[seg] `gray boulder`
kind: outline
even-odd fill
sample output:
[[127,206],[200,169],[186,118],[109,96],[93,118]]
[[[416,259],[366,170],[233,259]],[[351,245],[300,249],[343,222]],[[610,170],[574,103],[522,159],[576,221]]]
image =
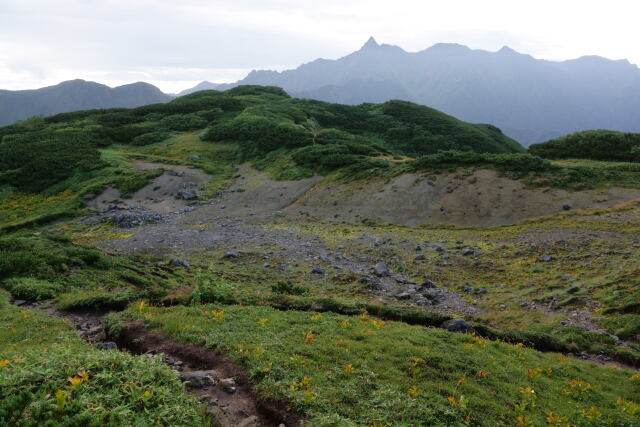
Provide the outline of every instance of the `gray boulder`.
[[182,190],[177,193],[177,197],[186,200],[193,200],[197,198],[198,197],[197,194],[194,193],[186,190]]
[[441,326],[444,330],[445,329],[450,332],[463,333],[470,333],[474,332],[473,327],[467,322],[464,319],[458,318],[443,322]]
[[374,266],[374,273],[379,277],[388,277],[390,273],[389,269],[386,263],[387,262],[381,261]]
[[190,263],[187,261],[180,258],[173,258],[171,261],[171,265],[174,266],[179,267],[183,267],[187,268],[190,267]]
[[201,388],[215,385],[216,383],[214,378],[213,371],[190,371],[186,372],[182,372],[180,375],[180,379],[187,384],[188,387],[193,388]]
[[98,350],[117,350],[117,344],[114,342],[106,342],[99,344],[97,347]]

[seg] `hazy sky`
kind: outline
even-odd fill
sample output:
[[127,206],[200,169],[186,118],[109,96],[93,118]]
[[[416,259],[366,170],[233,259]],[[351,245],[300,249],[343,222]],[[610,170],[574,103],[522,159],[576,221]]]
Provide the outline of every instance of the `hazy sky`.
[[36,88],[75,78],[98,81],[113,86],[140,80],[151,82],[167,92],[176,92],[204,80],[221,82],[238,80],[253,68],[287,69],[319,57],[336,58],[357,50],[371,34],[380,42],[398,45],[408,51],[421,50],[437,42],[455,42],[486,50],[497,50],[504,45],[539,58],[568,59],[591,54],[617,59],[625,58],[640,65],[640,2],[636,0],[381,0],[15,0],[0,0],[0,88],[11,89]]

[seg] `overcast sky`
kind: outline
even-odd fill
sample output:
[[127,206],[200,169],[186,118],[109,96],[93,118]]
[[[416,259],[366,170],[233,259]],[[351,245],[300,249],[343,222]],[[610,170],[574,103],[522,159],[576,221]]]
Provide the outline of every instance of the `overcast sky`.
[[147,81],[167,92],[176,92],[204,80],[224,82],[239,80],[252,69],[288,69],[319,57],[338,58],[356,50],[372,35],[381,43],[395,44],[409,51],[421,50],[438,42],[456,42],[475,48],[495,51],[504,45],[539,58],[562,60],[589,54],[618,59],[626,58],[640,65],[640,2],[636,0],[393,0],[28,0],[0,0],[0,89],[36,88],[75,78],[98,81],[113,86],[138,81]]

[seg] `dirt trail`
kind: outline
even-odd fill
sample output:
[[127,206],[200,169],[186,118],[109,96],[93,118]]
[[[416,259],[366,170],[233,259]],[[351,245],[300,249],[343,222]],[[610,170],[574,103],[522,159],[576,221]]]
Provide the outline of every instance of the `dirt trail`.
[[221,355],[204,347],[176,342],[166,335],[150,332],[140,323],[125,324],[120,335],[113,342],[105,330],[104,319],[108,312],[87,311],[77,312],[60,312],[50,303],[22,304],[22,307],[40,310],[51,316],[63,318],[71,322],[76,328],[78,334],[83,340],[104,350],[118,349],[140,355],[161,355],[163,362],[180,374],[180,379],[186,383],[187,391],[207,405],[207,413],[215,418],[214,426],[227,427],[285,427],[298,426],[301,421],[300,415],[288,409],[286,404],[278,401],[258,399],[253,383],[241,368],[228,361]]

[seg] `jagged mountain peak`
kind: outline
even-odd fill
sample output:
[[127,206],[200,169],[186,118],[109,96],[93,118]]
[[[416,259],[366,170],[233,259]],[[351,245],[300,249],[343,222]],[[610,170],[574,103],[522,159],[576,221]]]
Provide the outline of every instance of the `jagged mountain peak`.
[[371,36],[367,41],[361,48],[360,51],[372,49],[376,48],[380,46],[377,42],[373,36]]

